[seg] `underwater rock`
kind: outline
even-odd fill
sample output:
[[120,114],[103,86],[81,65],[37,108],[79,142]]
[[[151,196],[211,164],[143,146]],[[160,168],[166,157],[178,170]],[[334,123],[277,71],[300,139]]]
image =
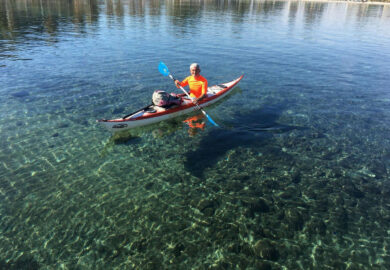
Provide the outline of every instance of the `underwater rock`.
[[287,220],[288,228],[295,231],[302,230],[304,223],[303,217],[302,216],[297,209],[287,209],[285,212],[285,219]]
[[196,207],[197,208],[201,211],[206,208],[209,207],[213,207],[214,204],[212,200],[206,199],[201,199],[198,203]]
[[319,191],[317,191],[312,189],[310,185],[304,192],[303,191],[305,197],[315,200],[317,199],[317,193],[315,193]]
[[135,250],[139,251],[137,252],[142,252],[146,251],[147,247],[147,240],[144,238],[137,240],[132,243],[130,247],[130,249]]
[[263,185],[261,186],[267,189],[275,190],[279,189],[280,185],[278,181],[270,180],[272,179],[268,179],[264,181],[263,181],[261,185]]
[[329,177],[338,178],[343,176],[343,172],[341,168],[335,168],[330,172]]
[[187,242],[184,250],[183,251],[187,256],[192,257],[196,257],[199,253],[202,248],[202,246],[188,242]]
[[364,193],[357,188],[356,187],[352,182],[348,182],[350,183],[345,183],[342,187],[345,192],[349,195],[355,198],[362,198],[364,197]]
[[203,211],[202,209],[203,214],[207,217],[209,217],[213,216],[215,211],[214,208],[210,207],[205,208]]
[[124,112],[124,108],[117,108],[115,109],[114,109],[112,113],[115,114],[119,114]]
[[244,185],[239,181],[231,181],[226,184],[226,191],[228,192],[232,191],[234,192],[238,192],[244,188]]
[[28,91],[20,91],[18,92],[12,93],[11,96],[17,98],[22,98],[30,95]]
[[221,270],[233,268],[232,267],[229,263],[224,261],[225,259],[225,257],[223,261],[218,261],[218,262],[211,265],[205,268],[205,269],[214,270]]
[[17,270],[21,269],[30,270],[36,270],[40,269],[40,267],[37,261],[35,261],[35,259],[29,256],[23,254],[23,255],[16,260],[17,261],[12,260],[7,262],[5,260],[1,260],[0,263],[0,269],[8,269],[12,270],[13,269]]
[[226,229],[220,229],[215,232],[213,236],[218,240],[225,241],[229,239],[234,241],[237,237],[237,233],[236,233],[233,231]]
[[387,171],[386,165],[381,161],[377,160],[375,160],[370,163],[372,164],[369,164],[368,168],[375,176],[375,178],[380,179],[386,178],[388,174]]
[[215,200],[203,199],[202,200],[201,199],[196,207],[197,209],[207,216],[209,216],[213,215],[218,205],[218,204]]
[[262,261],[256,261],[255,264],[255,269],[258,270],[272,270],[272,265],[270,263]]
[[255,221],[257,222],[252,226],[249,228],[253,231],[255,238],[261,238],[265,237],[265,235],[263,227],[261,225],[261,221],[260,219]]
[[346,269],[346,265],[345,262],[342,261],[338,259],[334,259],[331,261],[329,261],[329,264],[324,266],[327,266],[331,269]]
[[186,181],[187,179],[186,180],[185,176],[175,173],[173,174],[167,175],[162,177],[162,180],[168,182],[172,184],[182,183]]
[[254,255],[253,251],[247,243],[240,243],[234,242],[230,244],[227,249],[228,251],[237,254],[243,254],[249,257],[251,257]]
[[296,199],[299,195],[300,196],[299,192],[296,187],[290,186],[283,191],[278,194],[279,197],[286,200],[292,199]]
[[390,198],[390,187],[388,186],[383,186],[381,191],[382,197],[382,198],[386,199]]
[[146,184],[145,183],[144,188],[147,190],[149,190],[153,187],[154,183],[152,182],[150,182]]
[[146,270],[153,270],[158,269],[160,268],[162,264],[162,260],[155,257],[154,259],[153,257],[153,261],[149,261],[145,263],[145,265],[141,268],[144,268]]
[[183,244],[181,243],[180,243],[176,245],[175,246],[173,249],[173,253],[175,257],[177,257],[181,255],[185,248]]
[[277,261],[279,257],[279,253],[276,247],[275,248],[275,244],[268,239],[261,239],[263,240],[258,240],[255,244],[253,248],[255,255],[263,259],[275,261]]
[[247,267],[250,265],[250,259],[253,255],[251,257],[247,257],[243,256],[240,254],[228,254],[226,257],[226,259],[230,264],[228,268],[224,268],[227,269],[251,269]]
[[58,125],[57,128],[68,128],[69,126],[69,124],[67,123],[62,123]]
[[343,206],[345,203],[345,202],[341,194],[339,194],[335,196],[332,201],[334,205],[334,206],[339,207]]
[[366,183],[362,183],[361,187],[366,193],[371,195],[380,196],[382,191],[381,190],[377,185],[375,182],[370,182]]
[[362,268],[359,264],[352,262],[347,264],[349,265],[344,269],[349,270],[361,270]]
[[111,249],[115,249],[121,247],[122,247],[127,244],[128,240],[129,240],[127,235],[125,234],[120,234],[116,235],[110,235],[110,236],[106,238],[105,243]]
[[319,212],[327,212],[328,210],[328,199],[326,198],[322,198],[315,201],[315,210]]
[[269,207],[265,200],[261,198],[242,197],[241,200],[244,206],[246,206],[248,209],[248,214],[252,217],[257,213],[264,213],[269,212]]
[[246,174],[248,173],[244,173],[242,174],[238,174],[234,175],[233,179],[234,177],[234,179],[239,181],[241,182],[245,182],[251,178],[250,175]]
[[301,182],[301,174],[298,172],[294,172],[291,176],[291,182],[295,184],[297,184]]
[[313,235],[314,234],[318,234],[322,236],[324,236],[326,233],[326,225],[323,220],[316,218],[314,218],[308,222],[306,226],[307,230],[308,233]]
[[336,211],[331,214],[330,219],[332,225],[333,225],[339,230],[343,232],[346,232],[348,229],[348,221],[349,219],[347,211],[343,208],[337,208]]

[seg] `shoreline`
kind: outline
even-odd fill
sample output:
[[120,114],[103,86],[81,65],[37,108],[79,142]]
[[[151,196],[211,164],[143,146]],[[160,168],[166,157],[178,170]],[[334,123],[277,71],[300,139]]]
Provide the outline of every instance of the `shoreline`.
[[[390,0],[386,1],[387,2],[373,1],[369,1],[369,0],[364,2],[362,1],[357,1],[339,0],[291,0],[293,1],[297,1],[297,2],[301,1],[306,2],[323,2],[334,3],[332,2],[339,3],[348,3],[355,4],[372,5],[390,5]],[[285,0],[288,1],[292,1],[290,0]]]

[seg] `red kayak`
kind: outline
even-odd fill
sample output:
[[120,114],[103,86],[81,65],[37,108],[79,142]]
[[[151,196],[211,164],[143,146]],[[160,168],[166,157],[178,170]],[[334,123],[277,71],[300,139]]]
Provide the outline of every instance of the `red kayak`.
[[[101,119],[96,121],[111,131],[114,132],[131,129],[137,127],[144,126],[152,124],[196,111],[199,109],[186,95],[179,95],[182,100],[180,105],[175,105],[168,108],[160,107],[152,104],[133,113],[124,117],[110,120]],[[238,83],[243,77],[243,75],[238,78],[230,82],[220,84],[209,87],[205,96],[198,104],[204,108],[220,100],[228,94]]]

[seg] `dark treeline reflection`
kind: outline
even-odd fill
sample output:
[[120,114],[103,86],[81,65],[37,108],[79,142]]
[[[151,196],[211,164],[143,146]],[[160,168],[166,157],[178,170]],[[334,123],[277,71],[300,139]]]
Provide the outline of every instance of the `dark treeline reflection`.
[[[52,38],[72,27],[71,31],[75,33],[87,33],[98,27],[99,18],[106,15],[108,23],[113,19],[123,23],[125,17],[140,17],[144,18],[156,16],[167,16],[167,21],[180,28],[193,27],[196,21],[204,17],[211,18],[227,18],[229,23],[238,24],[242,23],[249,17],[255,20],[282,13],[289,18],[290,22],[294,20],[303,20],[306,25],[314,23],[327,13],[328,3],[318,2],[283,1],[228,0],[102,0],[0,0],[0,28],[1,42],[9,40],[23,42],[32,38],[30,34],[36,34],[35,39],[42,39],[42,33]],[[345,3],[332,3],[336,5],[343,5],[338,8],[344,10],[343,16],[349,20],[358,20],[371,16],[378,16],[387,17],[389,13],[388,6],[360,5],[349,5]],[[86,30],[87,26],[94,26],[94,28]]]
[[97,21],[99,12],[97,1],[74,0],[72,1],[50,0],[21,0],[15,1],[9,0],[0,1],[0,26],[2,39],[14,39],[21,35],[32,31],[43,32],[54,35],[58,32],[61,24],[66,23],[71,23],[79,25],[93,24]]

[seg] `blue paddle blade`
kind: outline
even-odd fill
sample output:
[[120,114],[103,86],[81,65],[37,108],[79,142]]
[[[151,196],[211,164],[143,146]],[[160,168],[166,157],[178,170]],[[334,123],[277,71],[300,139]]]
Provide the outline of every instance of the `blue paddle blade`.
[[162,75],[167,76],[169,75],[169,70],[167,66],[162,62],[160,62],[158,68],[159,71]]
[[215,126],[218,127],[219,125],[211,119],[211,117],[207,114],[205,114],[210,123],[211,123]]

